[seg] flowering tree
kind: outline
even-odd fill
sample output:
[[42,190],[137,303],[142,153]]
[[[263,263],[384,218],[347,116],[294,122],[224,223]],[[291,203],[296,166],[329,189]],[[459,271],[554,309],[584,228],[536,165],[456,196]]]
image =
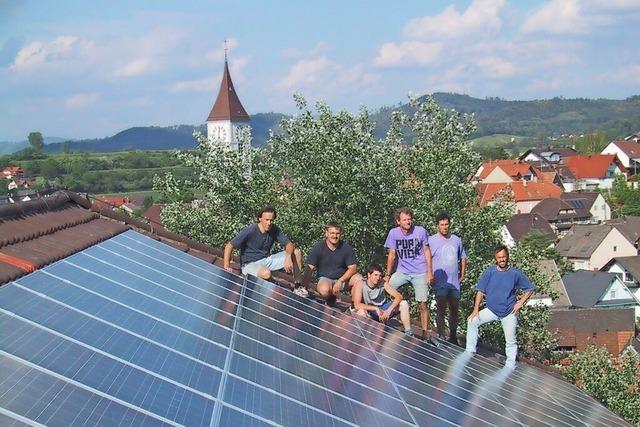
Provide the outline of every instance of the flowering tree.
[[[163,211],[163,222],[171,229],[212,245],[220,247],[254,219],[254,212],[266,203],[276,207],[281,228],[305,253],[323,234],[324,225],[331,220],[341,222],[344,238],[353,245],[359,257],[361,267],[372,261],[384,264],[385,254],[383,243],[389,228],[394,226],[393,210],[406,205],[414,210],[418,222],[435,232],[435,215],[444,209],[452,216],[453,232],[462,237],[469,256],[467,281],[463,289],[462,315],[469,313],[473,302],[473,287],[485,267],[491,263],[494,246],[500,242],[499,228],[508,218],[510,205],[478,206],[475,190],[469,181],[481,160],[465,141],[475,128],[473,118],[442,109],[430,97],[423,101],[411,98],[412,114],[394,112],[385,139],[374,137],[374,125],[364,107],[357,115],[342,111],[335,114],[325,103],[317,102],[315,113],[310,110],[302,97],[295,95],[295,101],[300,113],[281,122],[282,133],[271,135],[266,149],[238,153],[200,137],[197,152],[179,154],[187,165],[194,167],[198,179],[194,182],[178,182],[171,176],[156,180],[156,187],[171,201]],[[502,330],[482,335],[486,340],[499,343],[502,336]],[[188,189],[204,195],[188,201]]]

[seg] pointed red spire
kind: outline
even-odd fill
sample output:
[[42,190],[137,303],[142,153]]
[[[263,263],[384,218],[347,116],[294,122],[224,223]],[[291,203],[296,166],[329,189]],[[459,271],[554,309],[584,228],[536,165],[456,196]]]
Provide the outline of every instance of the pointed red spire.
[[235,91],[226,60],[226,51],[225,54],[225,65],[222,80],[217,98],[211,111],[206,121],[228,120],[237,121],[250,121],[250,118],[240,101]]

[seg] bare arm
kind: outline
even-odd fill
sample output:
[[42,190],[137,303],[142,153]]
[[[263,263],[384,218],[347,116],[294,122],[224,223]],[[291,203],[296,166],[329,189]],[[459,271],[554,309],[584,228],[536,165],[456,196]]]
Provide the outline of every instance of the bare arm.
[[470,319],[478,316],[480,307],[485,295],[482,291],[477,291],[475,298],[474,307],[472,312],[468,319]]
[[234,248],[232,244],[230,242],[225,245],[223,259],[223,268],[228,271],[231,272],[233,271],[230,266],[230,264],[232,253]]
[[533,295],[534,291],[526,291],[520,298],[516,303],[513,308],[512,313],[516,314],[524,305],[529,298]]
[[285,259],[285,263],[284,268],[287,273],[291,273],[293,270],[293,256],[295,248],[295,246],[293,243],[289,242],[285,247],[285,252],[287,253],[287,257]]
[[388,309],[389,313],[393,312],[396,308],[397,309],[403,299],[403,297],[401,293],[396,289],[388,283],[385,283],[384,288],[386,293],[393,299],[392,304]]
[[357,273],[357,264],[352,264],[354,265],[349,265],[347,269],[343,275],[337,279],[333,286],[332,291],[336,296],[340,293],[343,283],[347,283],[352,276]]
[[423,248],[424,253],[427,267],[427,279],[428,283],[433,283],[434,280],[432,266],[432,254],[428,245],[425,245]]
[[389,249],[387,258],[386,269],[385,282],[387,282],[389,277],[393,274],[394,270],[393,270],[395,262],[396,254],[396,250],[394,249]]
[[467,265],[467,258],[465,257],[460,260],[460,276],[459,280],[461,284],[464,281],[466,273]]

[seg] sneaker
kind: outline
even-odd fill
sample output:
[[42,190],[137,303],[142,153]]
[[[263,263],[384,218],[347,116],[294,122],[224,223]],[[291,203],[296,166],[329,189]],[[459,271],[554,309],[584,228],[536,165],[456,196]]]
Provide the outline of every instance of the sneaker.
[[414,332],[412,328],[409,328],[405,330],[405,335],[408,337],[412,337],[414,334]]
[[330,296],[326,298],[326,305],[330,307],[335,307],[337,302],[337,298],[335,295],[331,294]]
[[294,293],[299,296],[305,298],[309,296],[307,289],[303,286],[299,286],[294,289]]

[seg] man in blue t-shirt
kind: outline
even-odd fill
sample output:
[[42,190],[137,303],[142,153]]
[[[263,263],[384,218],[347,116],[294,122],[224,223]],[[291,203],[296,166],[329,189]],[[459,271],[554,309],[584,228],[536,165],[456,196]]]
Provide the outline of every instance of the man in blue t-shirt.
[[449,341],[457,345],[457,337],[458,315],[461,292],[460,288],[466,274],[467,255],[460,237],[450,233],[450,218],[447,212],[441,212],[436,217],[437,233],[429,237],[429,245],[432,256],[432,265],[434,277],[434,289],[436,304],[436,323],[438,335],[444,339],[445,323],[445,315],[448,306],[449,312],[448,320],[449,326]]
[[[223,267],[228,271],[233,272],[230,266],[231,256],[234,248],[239,248],[242,271],[244,275],[252,275],[267,280],[271,278],[271,272],[283,269],[288,273],[292,273],[296,284],[300,283],[301,259],[301,253],[280,229],[274,224],[276,217],[275,207],[265,207],[257,213],[257,223],[248,226],[232,239],[225,247],[223,261]],[[284,247],[284,251],[271,255],[271,249],[276,240]]]
[[[519,311],[534,292],[535,287],[521,271],[508,265],[509,259],[508,248],[502,244],[494,250],[495,265],[487,268],[482,275],[476,287],[477,291],[473,310],[468,319],[466,348],[466,352],[475,353],[479,326],[485,323],[497,320],[501,321],[505,337],[505,347],[506,361],[505,366],[511,367],[515,366],[517,351],[516,335],[517,315]],[[522,296],[516,301],[516,292],[519,288],[523,292]],[[480,303],[486,298],[486,307],[480,311]]]

